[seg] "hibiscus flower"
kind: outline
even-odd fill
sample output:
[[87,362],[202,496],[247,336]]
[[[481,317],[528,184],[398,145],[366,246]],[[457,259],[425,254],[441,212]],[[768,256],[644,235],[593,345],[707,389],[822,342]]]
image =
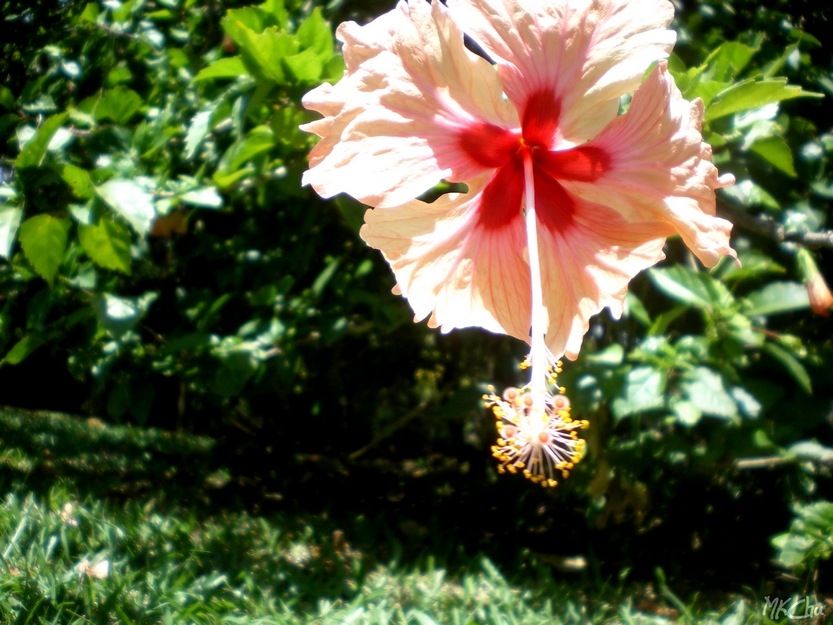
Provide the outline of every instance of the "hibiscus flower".
[[[320,137],[303,180],[325,198],[344,192],[375,208],[366,213],[361,238],[384,254],[398,280],[395,290],[407,298],[417,318],[445,331],[474,325],[530,342],[533,374],[529,388],[513,390],[513,400],[489,396],[496,413],[514,416],[500,427],[514,435],[502,439],[511,445],[549,445],[556,430],[573,432],[575,424],[546,389],[560,357],[576,358],[591,317],[607,306],[615,318],[621,314],[628,283],[639,272],[662,259],[665,238],[676,233],[707,267],[724,255],[736,255],[729,245],[730,222],[715,217],[714,189],[734,182],[731,175],[719,177],[701,133],[703,103],[684,101],[664,63],[676,36],[669,28],[674,9],[668,0],[447,0],[409,0],[363,27],[349,21],[338,28],[346,65],[345,76],[334,86],[325,84],[306,95],[302,103],[324,117],[302,127]],[[467,192],[446,194],[431,204],[415,199],[443,180],[467,185]],[[566,466],[576,450],[542,455],[537,465]],[[509,452],[501,446],[502,461],[514,467],[526,451]],[[621,95],[635,91],[626,114],[619,115]],[[476,54],[466,46],[465,34],[484,54]],[[547,485],[555,479],[534,472]],[[536,426],[527,428],[532,413]]]

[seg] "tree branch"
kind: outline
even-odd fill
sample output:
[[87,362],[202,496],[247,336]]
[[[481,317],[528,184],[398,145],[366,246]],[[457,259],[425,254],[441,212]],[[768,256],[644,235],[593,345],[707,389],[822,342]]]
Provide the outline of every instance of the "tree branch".
[[767,216],[753,216],[743,210],[725,203],[718,203],[718,215],[727,219],[740,228],[747,231],[780,243],[793,242],[812,248],[833,248],[833,230],[825,230],[817,232],[801,233],[787,233],[783,227]]

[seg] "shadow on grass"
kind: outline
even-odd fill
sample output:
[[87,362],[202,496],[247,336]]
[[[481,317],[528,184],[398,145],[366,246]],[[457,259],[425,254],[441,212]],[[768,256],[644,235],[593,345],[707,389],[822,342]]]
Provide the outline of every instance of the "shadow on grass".
[[134,497],[144,493],[166,491],[190,498],[199,495],[211,473],[210,465],[215,442],[208,438],[132,426],[108,425],[94,418],[84,419],[53,412],[0,408],[0,463],[4,468],[7,490],[17,485],[36,492],[47,492],[58,477],[81,491],[100,497]]

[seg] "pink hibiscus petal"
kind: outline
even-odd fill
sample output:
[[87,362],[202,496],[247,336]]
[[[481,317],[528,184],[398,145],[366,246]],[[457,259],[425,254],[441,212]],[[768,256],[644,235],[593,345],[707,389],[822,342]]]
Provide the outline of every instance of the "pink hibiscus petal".
[[361,237],[371,246],[380,250],[393,269],[399,290],[408,300],[418,321],[430,315],[429,325],[447,332],[454,328],[478,326],[490,331],[508,334],[525,341],[529,340],[530,314],[530,280],[529,267],[523,256],[525,247],[524,223],[519,210],[514,219],[498,228],[486,227],[479,218],[488,176],[471,183],[469,194],[448,194],[429,204],[416,200],[397,207],[367,211]]
[[685,101],[667,71],[665,62],[661,62],[635,93],[628,112],[612,121],[585,149],[599,148],[609,157],[608,170],[594,182],[565,181],[564,186],[577,195],[595,203],[615,208],[630,221],[658,221],[671,226],[706,266],[713,266],[722,255],[737,256],[728,242],[732,224],[715,216],[715,189],[733,182],[732,175],[720,177],[711,160],[711,147],[702,141],[701,130],[703,111],[702,100]]
[[[337,85],[320,87],[304,97],[304,105],[323,114],[325,118],[302,127],[323,137],[311,154],[310,167],[302,180],[326,198],[343,191],[372,206],[395,206],[416,197],[443,179],[465,181],[486,171],[490,167],[463,145],[489,145],[489,127],[501,132],[519,127],[517,111],[503,98],[500,80],[491,65],[465,48],[461,29],[451,20],[443,3],[400,2],[394,10],[363,28],[350,23],[339,28],[338,36],[344,43],[349,70]],[[488,134],[479,140],[476,135],[482,130]]]
[[629,223],[612,209],[574,199],[570,222],[557,228],[545,227],[539,228],[539,246],[548,253],[541,253],[541,262],[544,302],[547,312],[546,344],[554,355],[564,354],[571,359],[576,359],[591,317],[607,307],[616,319],[620,316],[628,284],[635,275],[664,258],[662,248],[670,229],[662,224],[652,223]]
[[666,0],[463,0],[448,0],[450,13],[497,63],[505,93],[521,112],[530,107],[539,109],[542,97],[558,105],[558,132],[554,140],[556,145],[581,143],[593,137],[618,113],[618,97],[637,88],[646,70],[652,62],[667,57],[676,39],[675,33],[667,29],[673,17],[673,5]]

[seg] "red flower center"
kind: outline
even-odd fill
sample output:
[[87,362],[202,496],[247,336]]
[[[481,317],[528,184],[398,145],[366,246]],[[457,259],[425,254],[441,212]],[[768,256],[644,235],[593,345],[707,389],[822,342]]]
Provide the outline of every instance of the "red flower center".
[[514,132],[486,123],[475,124],[462,131],[459,139],[462,150],[476,163],[496,170],[484,189],[479,210],[479,224],[488,229],[496,229],[504,227],[520,214],[524,190],[524,155],[530,153],[532,157],[536,207],[541,223],[550,230],[564,231],[571,225],[575,209],[575,201],[559,181],[594,182],[610,168],[610,158],[603,150],[592,146],[580,146],[563,150],[550,150],[557,130],[561,104],[550,91],[541,91],[530,96],[523,115],[521,133]]

